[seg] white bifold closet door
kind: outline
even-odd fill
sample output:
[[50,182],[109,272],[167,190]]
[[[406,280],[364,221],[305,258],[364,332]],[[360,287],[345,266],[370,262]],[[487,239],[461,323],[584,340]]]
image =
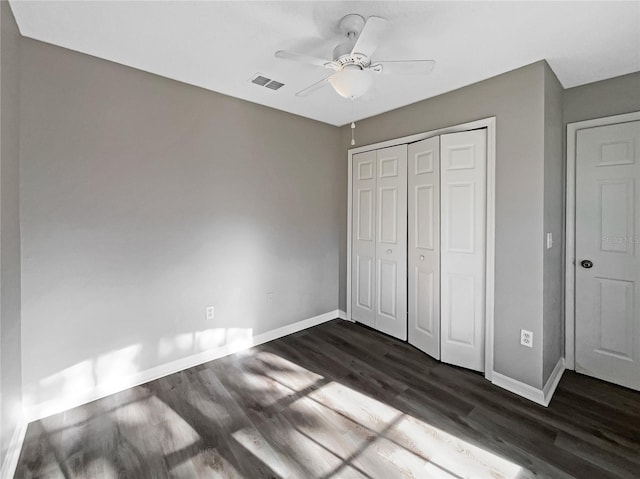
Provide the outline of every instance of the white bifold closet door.
[[448,363],[479,371],[484,371],[485,317],[486,188],[486,129],[444,135],[409,145],[409,240],[408,244],[409,274],[409,342],[434,357]]
[[409,287],[408,298],[409,302],[408,315],[408,339],[410,343],[436,359],[440,359],[440,177],[440,144],[439,137],[434,137],[408,145],[408,281]]
[[407,225],[407,145],[392,147],[353,155],[352,221],[352,318],[356,320],[397,338],[405,340],[407,336]]

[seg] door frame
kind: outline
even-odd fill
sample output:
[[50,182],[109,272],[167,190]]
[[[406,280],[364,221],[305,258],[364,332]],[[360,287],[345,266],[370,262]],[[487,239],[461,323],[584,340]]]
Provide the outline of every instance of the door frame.
[[351,256],[352,246],[351,242],[352,226],[352,158],[354,154],[398,145],[411,143],[444,134],[461,132],[483,128],[487,128],[487,163],[486,206],[486,246],[485,259],[486,263],[485,284],[485,369],[484,374],[485,378],[491,381],[493,372],[494,340],[494,307],[495,285],[495,198],[496,180],[495,176],[496,166],[496,116],[486,118],[403,137],[349,149],[348,154],[348,187],[347,210],[347,243],[346,320],[354,321],[351,316]]
[[576,122],[567,124],[567,132],[566,155],[567,159],[566,172],[566,208],[565,215],[566,219],[565,230],[565,369],[575,370],[575,324],[576,320],[575,311],[575,255],[576,239],[575,235],[576,219],[576,175],[577,153],[577,134],[579,130],[614,124],[636,121],[640,120],[640,111]]

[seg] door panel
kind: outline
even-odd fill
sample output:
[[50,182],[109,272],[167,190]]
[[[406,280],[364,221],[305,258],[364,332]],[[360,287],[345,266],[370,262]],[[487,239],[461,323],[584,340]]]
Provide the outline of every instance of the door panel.
[[441,286],[441,358],[444,362],[480,371],[484,371],[485,288],[486,210],[486,130],[476,130],[441,136],[441,159],[442,167],[440,172],[442,249],[440,254]]
[[376,297],[375,278],[376,202],[376,152],[367,152],[353,155],[353,169],[355,173],[353,178],[352,223],[352,297],[351,313],[353,319],[374,328],[375,322],[375,309]]
[[[640,390],[640,261],[638,250],[640,243],[640,212],[638,193],[640,181],[640,121],[579,130],[577,134],[576,195],[576,322],[575,337],[576,371],[631,388]],[[584,260],[590,260],[594,265],[587,269],[580,264]]]
[[374,192],[372,188],[363,188],[358,190],[358,195],[356,205],[356,209],[358,218],[357,227],[357,239],[360,241],[373,241],[373,221],[374,217],[373,213],[374,209]]
[[634,283],[629,281],[596,278],[598,289],[597,287],[596,307],[598,312],[599,326],[596,332],[596,352],[616,356],[621,359],[628,360],[633,360],[633,289]]
[[447,243],[447,251],[453,253],[469,253],[473,254],[475,251],[474,243],[475,237],[476,211],[475,204],[476,198],[474,182],[450,182],[447,189],[448,193],[447,209],[444,210],[445,220],[448,226],[446,233]]
[[472,275],[449,275],[447,287],[445,289],[448,293],[448,300],[447,317],[444,319],[448,326],[446,329],[447,333],[447,342],[452,343],[458,343],[462,345],[475,346],[476,311],[474,307],[475,289],[475,277]]
[[401,145],[375,151],[377,163],[376,168],[377,176],[378,239],[375,250],[377,265],[376,295],[378,308],[375,320],[375,328],[399,339],[406,340],[407,336],[406,312],[407,284],[407,200],[407,145]]
[[382,315],[394,321],[397,316],[397,266],[394,261],[379,260],[378,265],[378,289],[379,293],[378,300],[378,315]]
[[408,339],[410,343],[436,359],[440,358],[440,193],[439,181],[440,161],[440,144],[439,137],[435,137],[408,145],[408,264],[409,269]]
[[398,245],[398,191],[399,185],[393,185],[395,186],[379,187],[379,202],[378,206],[379,216],[378,220],[379,228],[379,242],[394,245]]
[[373,285],[371,281],[373,274],[373,262],[371,258],[360,256],[356,258],[357,266],[357,273],[355,278],[356,284],[356,302],[358,306],[370,312],[373,308]]

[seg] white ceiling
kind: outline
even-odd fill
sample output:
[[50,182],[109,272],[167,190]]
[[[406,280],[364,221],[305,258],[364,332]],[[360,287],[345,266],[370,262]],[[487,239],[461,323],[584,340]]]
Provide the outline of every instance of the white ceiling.
[[[85,53],[232,96],[336,125],[367,117],[446,92],[545,58],[566,88],[640,70],[640,2],[442,2],[352,1],[348,2],[202,1],[46,1],[12,0],[11,5],[21,32],[25,36]],[[321,67],[300,65],[274,58],[274,51],[285,49],[330,58],[333,47],[342,40],[336,28],[338,20],[347,13],[383,16],[391,22],[389,30],[373,58],[380,60],[433,58],[438,62],[433,73],[424,77],[376,76],[374,87],[366,96],[352,103],[326,88],[304,98],[294,96],[296,92],[332,73]],[[256,71],[284,83],[285,87],[276,92],[247,82]]]

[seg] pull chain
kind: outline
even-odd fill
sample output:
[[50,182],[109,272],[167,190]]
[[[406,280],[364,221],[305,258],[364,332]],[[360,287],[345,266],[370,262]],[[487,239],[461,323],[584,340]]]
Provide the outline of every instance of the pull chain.
[[[353,120],[351,123],[351,145],[354,146],[355,144],[354,131],[355,133],[355,123]],[[354,118],[354,99],[351,99],[351,106],[352,114],[352,118]]]

